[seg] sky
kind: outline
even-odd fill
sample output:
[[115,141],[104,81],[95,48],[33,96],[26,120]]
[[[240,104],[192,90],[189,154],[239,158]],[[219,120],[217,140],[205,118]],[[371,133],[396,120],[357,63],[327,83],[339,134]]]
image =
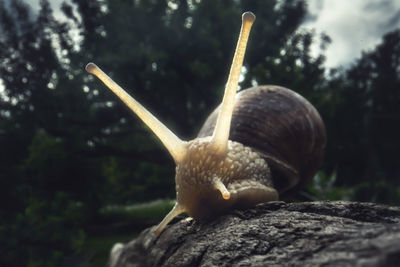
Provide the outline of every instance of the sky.
[[[361,52],[371,50],[380,43],[384,34],[397,28],[400,28],[400,0],[308,0],[308,10],[310,15],[301,27],[308,29],[315,29],[317,33],[324,32],[330,36],[332,41],[325,54],[327,58],[326,65],[329,68],[337,67],[341,66],[346,67],[356,59],[361,57]],[[314,47],[313,51],[314,55],[318,53],[318,48]]]
[[[380,43],[383,35],[388,32],[400,27],[400,0],[307,0],[309,15],[303,24],[301,28],[306,29],[314,29],[317,34],[323,32],[329,35],[332,40],[325,53],[327,58],[326,65],[329,69],[341,66],[345,67],[361,56],[361,52],[371,50]],[[25,0],[33,9],[37,11],[39,0]],[[49,0],[56,11],[63,0]],[[313,54],[316,55],[319,53],[318,43],[313,48]]]

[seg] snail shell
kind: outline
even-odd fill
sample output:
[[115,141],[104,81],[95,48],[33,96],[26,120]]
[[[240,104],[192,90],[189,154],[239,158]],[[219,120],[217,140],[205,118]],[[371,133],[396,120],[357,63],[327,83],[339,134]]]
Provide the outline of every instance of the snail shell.
[[[281,199],[288,198],[310,182],[322,163],[326,142],[325,126],[317,110],[305,98],[293,91],[280,86],[268,85],[249,88],[236,94],[234,111],[233,112],[229,139],[238,142],[260,154],[270,168],[274,187],[279,193]],[[219,106],[208,116],[197,137],[212,136],[219,111]]]

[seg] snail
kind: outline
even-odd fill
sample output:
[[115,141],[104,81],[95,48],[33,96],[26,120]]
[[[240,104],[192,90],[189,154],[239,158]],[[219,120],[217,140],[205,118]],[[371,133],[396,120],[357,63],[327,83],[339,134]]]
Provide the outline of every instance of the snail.
[[210,114],[196,138],[190,141],[182,141],[155,117],[134,99],[93,63],[86,65],[86,71],[96,76],[118,96],[158,137],[172,156],[176,164],[176,202],[174,207],[154,230],[155,235],[159,235],[170,221],[176,216],[185,212],[196,220],[206,219],[235,208],[245,208],[261,203],[285,198],[305,185],[312,179],[322,162],[326,140],[326,136],[324,124],[316,109],[304,98],[291,90],[278,86],[260,86],[247,89],[236,93],[248,38],[255,16],[250,11],[242,14],[242,24],[238,41],[221,105]]

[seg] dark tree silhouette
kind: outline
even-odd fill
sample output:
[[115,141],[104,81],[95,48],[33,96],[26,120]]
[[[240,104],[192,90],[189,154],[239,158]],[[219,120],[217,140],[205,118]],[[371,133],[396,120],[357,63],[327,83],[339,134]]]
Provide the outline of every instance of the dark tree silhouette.
[[[400,170],[396,154],[400,147],[398,140],[398,136],[400,136],[400,105],[400,31],[398,30],[384,35],[382,44],[378,45],[375,50],[368,53],[364,53],[362,57],[347,73],[348,87],[358,98],[354,107],[359,108],[359,137],[356,143],[358,147],[357,151],[362,163],[364,167],[359,174],[359,177],[370,183],[360,194],[360,200],[398,203]],[[355,178],[353,182],[364,182]]]

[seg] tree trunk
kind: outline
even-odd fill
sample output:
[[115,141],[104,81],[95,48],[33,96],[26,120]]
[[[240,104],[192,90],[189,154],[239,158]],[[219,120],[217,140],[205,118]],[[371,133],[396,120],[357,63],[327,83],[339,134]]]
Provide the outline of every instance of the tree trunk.
[[273,265],[286,266],[400,266],[400,208],[367,203],[347,202],[320,202],[298,203],[271,202],[261,204],[246,210],[235,210],[212,221],[201,223],[189,218],[177,218],[158,237],[154,237],[150,228],[143,231],[138,238],[126,244],[117,244],[112,248],[108,267],[133,266],[269,266]]

